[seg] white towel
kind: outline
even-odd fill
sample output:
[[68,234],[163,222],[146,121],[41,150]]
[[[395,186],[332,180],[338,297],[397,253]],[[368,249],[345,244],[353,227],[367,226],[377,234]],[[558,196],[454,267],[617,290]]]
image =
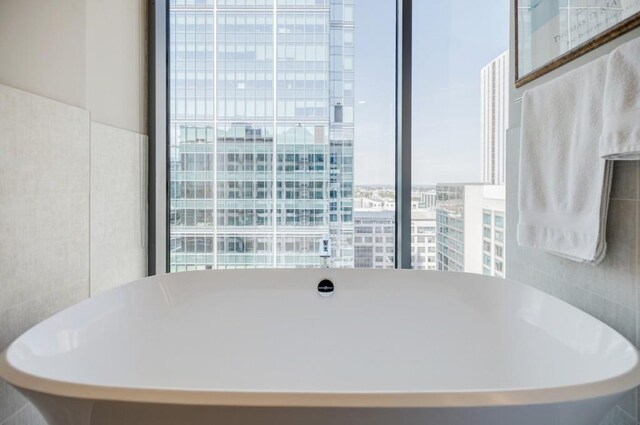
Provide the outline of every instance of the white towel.
[[523,99],[520,159],[518,245],[539,248],[573,260],[595,264],[603,259],[606,251],[605,231],[612,172],[610,162],[601,158],[598,150],[599,138],[602,131],[602,110],[607,57],[603,57],[568,73],[563,76],[525,92]]
[[609,56],[604,99],[603,116],[603,130],[600,142],[600,152],[603,158],[615,160],[640,160],[640,38],[636,38],[614,50]]

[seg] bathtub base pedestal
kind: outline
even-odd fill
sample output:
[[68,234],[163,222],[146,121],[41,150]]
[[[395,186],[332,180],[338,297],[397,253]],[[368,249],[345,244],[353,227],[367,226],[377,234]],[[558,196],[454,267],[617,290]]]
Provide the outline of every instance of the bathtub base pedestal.
[[606,414],[623,395],[610,396],[576,402],[541,405],[463,408],[347,408],[251,407],[194,406],[84,400],[53,396],[29,391],[24,393],[37,407],[50,425],[263,425],[327,425],[388,425],[392,424],[415,425],[577,425],[598,425]]

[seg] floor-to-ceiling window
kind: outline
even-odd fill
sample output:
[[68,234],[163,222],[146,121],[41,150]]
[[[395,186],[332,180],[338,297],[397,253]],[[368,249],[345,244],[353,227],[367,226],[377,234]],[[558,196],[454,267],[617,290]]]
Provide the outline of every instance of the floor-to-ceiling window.
[[[397,108],[403,106],[396,102],[397,0],[169,0],[169,67],[168,234],[169,270],[180,271],[220,268],[321,267],[394,268],[398,262],[396,234],[396,186]],[[504,276],[504,142],[506,127],[508,79],[508,1],[481,3],[468,0],[436,2],[413,0],[412,167],[410,203],[405,196],[403,209],[410,205],[410,253],[412,269],[463,271]],[[321,258],[321,245],[330,243],[331,258]]]

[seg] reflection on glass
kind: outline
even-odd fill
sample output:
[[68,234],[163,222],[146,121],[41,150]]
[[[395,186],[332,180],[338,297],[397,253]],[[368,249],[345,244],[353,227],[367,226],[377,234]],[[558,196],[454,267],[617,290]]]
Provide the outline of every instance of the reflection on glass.
[[565,53],[584,43],[640,11],[640,0],[518,0],[518,54],[519,76],[522,76],[544,65]]

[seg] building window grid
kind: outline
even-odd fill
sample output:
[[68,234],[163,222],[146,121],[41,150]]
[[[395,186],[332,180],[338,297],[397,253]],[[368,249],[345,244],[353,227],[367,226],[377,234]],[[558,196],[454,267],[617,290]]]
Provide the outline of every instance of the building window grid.
[[[170,161],[171,271],[177,271],[217,267],[287,266],[292,264],[303,267],[319,265],[316,246],[328,226],[335,246],[341,246],[343,262],[337,266],[353,265],[353,123],[331,123],[328,103],[339,94],[344,105],[353,105],[353,43],[352,24],[353,14],[353,1],[343,0],[279,1],[275,10],[273,0],[171,0],[169,44],[170,68]],[[272,225],[278,228],[276,239],[271,244],[272,255],[231,252],[224,251],[239,244],[206,244],[220,250],[214,262],[212,252],[197,252],[198,243],[184,242],[185,232],[195,232],[198,238],[212,231],[224,239],[229,232],[251,232],[255,236],[269,230]],[[301,255],[285,252],[281,259],[274,256],[273,249],[285,249],[287,245],[277,242],[287,236],[291,227],[300,227],[290,236],[305,241]],[[180,135],[191,127],[207,125],[206,150],[190,151],[193,142]],[[331,33],[352,31],[344,38],[348,46],[337,46],[331,42]],[[275,139],[274,131],[296,132],[300,125],[305,135]],[[338,159],[332,168],[327,165],[330,152]],[[330,65],[347,64],[337,72],[330,72]],[[278,101],[284,101],[284,114],[278,115]],[[335,212],[329,225],[329,203]],[[274,78],[278,97],[274,109]],[[291,154],[296,165],[288,172]],[[337,185],[334,190],[325,183],[332,180]],[[310,226],[319,229],[307,236]],[[264,137],[250,137],[260,132],[260,126]],[[194,248],[193,256],[183,251]],[[297,172],[301,162],[306,169]]]

